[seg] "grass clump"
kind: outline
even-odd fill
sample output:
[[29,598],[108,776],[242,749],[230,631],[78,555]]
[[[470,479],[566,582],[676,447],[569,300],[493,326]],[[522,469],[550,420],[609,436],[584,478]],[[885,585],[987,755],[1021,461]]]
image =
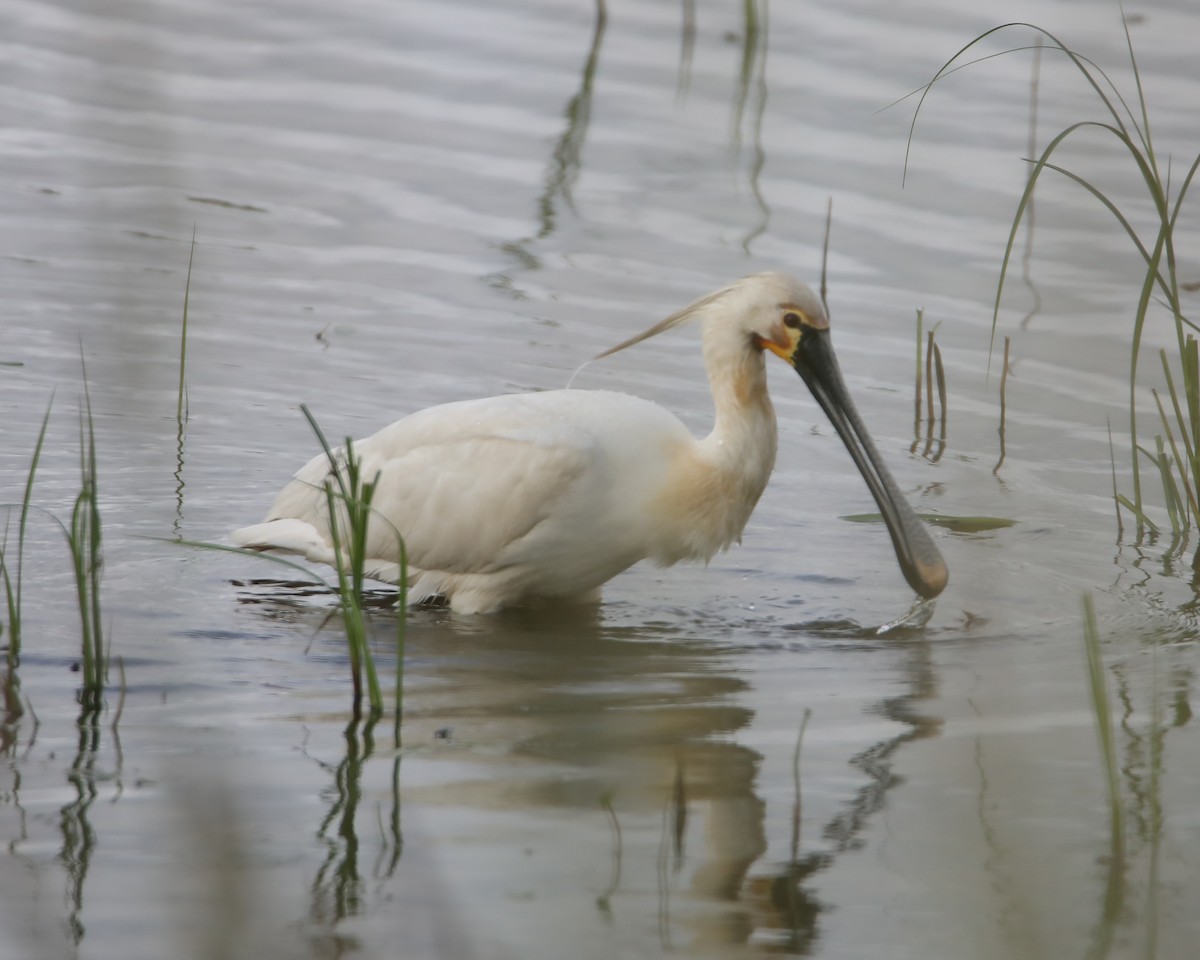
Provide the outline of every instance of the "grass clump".
[[398,749],[403,705],[404,638],[408,621],[408,553],[401,534],[371,506],[378,482],[378,473],[368,480],[362,470],[362,462],[354,451],[354,441],[348,437],[343,448],[333,449],[310,410],[302,403],[300,407],[330,462],[330,474],[323,487],[326,509],[329,513],[330,538],[334,547],[336,580],[331,583],[306,566],[268,552],[196,540],[172,539],[173,544],[260,558],[301,572],[310,582],[319,584],[335,596],[346,636],[353,689],[352,712],[355,720],[362,719],[366,700],[366,714],[374,723],[384,711],[383,695],[372,653],[367,615],[366,580],[367,545],[371,519],[388,524],[395,536],[399,558],[396,609],[396,649],[395,742]]
[[395,536],[399,560],[396,645],[397,673],[394,703],[395,721],[394,738],[399,747],[403,699],[403,665],[407,618],[407,552],[403,538],[391,523],[372,508],[372,502],[378,483],[378,473],[368,479],[363,472],[361,459],[355,454],[353,440],[347,436],[344,447],[335,449],[328,442],[320,426],[305,404],[301,409],[330,463],[330,473],[322,487],[329,519],[330,537],[334,551],[335,582],[331,583],[302,564],[259,550],[181,539],[170,541],[181,545],[222,551],[269,560],[301,572],[310,580],[321,585],[336,597],[347,640],[353,688],[352,713],[356,721],[362,717],[365,698],[367,714],[374,722],[385,708],[370,644],[366,594],[368,543],[371,519],[387,525]]
[[52,396],[42,420],[28,471],[22,500],[19,506],[17,526],[15,571],[10,565],[7,552],[9,525],[14,504],[8,506],[4,535],[0,542],[0,577],[3,581],[7,613],[7,643],[3,694],[9,723],[19,718],[24,711],[20,704],[18,670],[21,653],[23,565],[27,527],[35,479],[53,405]]
[[99,710],[102,700],[104,676],[106,672],[100,599],[100,582],[102,567],[102,534],[99,508],[94,424],[85,368],[83,373],[84,407],[80,413],[80,451],[81,489],[76,498],[69,527],[63,527],[71,557],[81,622],[81,678],[80,703],[86,709]]
[[[80,702],[85,714],[98,712],[102,705],[104,679],[107,671],[107,656],[105,651],[100,588],[103,563],[102,548],[103,539],[99,505],[97,458],[93,415],[85,365],[81,356],[83,395],[79,416],[80,486],[68,523],[45,511],[63,533],[69,552],[81,625],[79,670],[81,674]],[[52,395],[41,424],[27,473],[23,497],[19,504],[8,504],[9,517],[0,546],[0,578],[3,582],[8,619],[3,694],[9,723],[24,713],[20,703],[18,673],[23,637],[23,570],[28,521],[32,509],[34,484],[45,442],[53,401]],[[15,562],[10,561],[7,553],[9,524],[14,508],[18,511]]]
[[[1140,71],[1127,24],[1124,32],[1136,93],[1133,107],[1100,66],[1072,49],[1048,31],[1031,23],[1007,23],[982,33],[951,57],[923,90],[917,114],[932,85],[963,65],[962,58],[993,34],[1016,29],[1035,31],[1039,40],[1035,49],[1055,50],[1065,55],[1099,100],[1105,118],[1073,122],[1052,137],[1036,159],[1030,157],[1031,171],[1015,212],[1000,271],[993,311],[992,337],[996,329],[1005,282],[1021,224],[1032,211],[1033,195],[1042,174],[1049,169],[1082,188],[1113,216],[1145,265],[1132,325],[1129,361],[1129,422],[1133,497],[1117,494],[1118,507],[1132,514],[1139,529],[1158,529],[1146,514],[1140,460],[1150,460],[1161,478],[1172,530],[1179,536],[1200,520],[1200,374],[1197,362],[1196,324],[1186,317],[1181,306],[1175,235],[1180,211],[1200,165],[1200,153],[1190,162],[1182,178],[1172,179],[1171,161],[1164,162],[1156,149]],[[1068,142],[1093,133],[1116,143],[1130,160],[1135,183],[1140,182],[1154,212],[1150,229],[1139,232],[1130,215],[1087,177],[1054,162],[1058,149]],[[1178,353],[1172,358],[1164,351],[1161,356],[1172,402],[1169,409],[1157,401],[1163,431],[1152,450],[1139,441],[1137,399],[1142,340],[1152,301],[1158,299],[1173,321]]]
[[364,589],[371,518],[387,525],[395,536],[399,558],[397,613],[397,676],[395,696],[395,740],[399,744],[403,686],[402,681],[407,609],[407,552],[403,537],[386,518],[374,511],[371,504],[379,481],[378,471],[368,480],[363,473],[361,460],[355,455],[352,437],[347,437],[341,451],[331,448],[315,418],[303,403],[300,408],[330,462],[331,472],[324,484],[337,581],[336,590],[343,618],[349,652],[354,693],[354,715],[359,717],[365,683],[371,716],[377,717],[383,710],[382,696],[369,642]]
[[335,558],[336,588],[346,634],[354,692],[354,715],[359,716],[362,705],[364,678],[371,714],[378,715],[383,707],[378,678],[370,648],[364,599],[366,551],[372,500],[378,483],[378,473],[368,481],[363,475],[361,460],[355,456],[352,439],[347,437],[343,451],[333,451],[308,407],[301,404],[301,410],[325,452],[331,467],[330,479],[324,481],[324,490],[329,518],[329,527]]

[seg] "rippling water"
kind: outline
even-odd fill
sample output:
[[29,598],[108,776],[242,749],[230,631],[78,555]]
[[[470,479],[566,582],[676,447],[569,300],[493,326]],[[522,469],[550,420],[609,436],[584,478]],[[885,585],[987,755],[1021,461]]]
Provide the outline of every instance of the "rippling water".
[[[928,96],[904,170],[913,92],[971,37],[1006,19],[1033,19],[1098,61],[1134,103],[1118,8],[1101,2],[954,4],[658,2],[458,2],[55,3],[9,0],[0,14],[0,501],[19,501],[45,408],[54,401],[34,502],[64,519],[79,488],[78,406],[84,357],[94,412],[105,545],[104,615],[125,674],[123,698],[114,665],[102,724],[77,726],[78,621],[66,552],[54,521],[36,513],[25,550],[22,691],[32,709],[0,741],[0,956],[633,957],[680,954],[940,957],[1187,956],[1195,939],[1197,746],[1189,735],[1196,651],[1188,554],[1114,530],[1107,421],[1125,444],[1129,325],[1142,280],[1135,251],[1088,194],[1047,177],[1012,273],[997,335],[1013,337],[1004,466],[997,472],[999,355],[988,355],[995,281],[1030,149],[1033,54],[1020,53],[953,74]],[[841,519],[873,508],[834,434],[788,370],[771,375],[782,427],[779,468],[740,546],[704,568],[636,568],[613,582],[594,618],[520,612],[485,619],[414,610],[407,643],[402,751],[385,729],[349,724],[347,659],[319,597],[249,582],[276,572],[240,558],[164,545],[160,538],[216,539],[261,515],[278,487],[316,448],[297,406],[307,402],[331,436],[362,435],[411,410],[452,399],[562,386],[580,363],[706,291],[753,270],[784,268],[816,282],[830,200],[829,298],[843,370],[885,456],[920,511],[1017,520],[985,533],[937,532],[952,579],[927,627],[875,637],[910,601],[882,527]],[[1181,172],[1195,153],[1197,11],[1189,2],[1156,2],[1128,12],[1160,154]],[[695,341],[682,331],[583,369],[575,383],[645,394],[705,431],[711,413]],[[1098,594],[1125,818],[1124,849],[1115,849],[1084,665],[1080,594]],[[1036,72],[1035,151],[1067,123],[1100,116],[1091,90],[1048,52]],[[912,422],[916,310],[943,349],[950,397],[945,444]],[[1097,133],[1062,154],[1149,222],[1126,156]],[[176,432],[180,324],[192,237],[186,432]],[[1198,281],[1195,219],[1185,206],[1177,242],[1183,280]],[[392,614],[379,610],[376,645],[390,685]],[[1174,343],[1171,327],[1156,319],[1145,349]],[[980,53],[1033,42],[1014,31]]]

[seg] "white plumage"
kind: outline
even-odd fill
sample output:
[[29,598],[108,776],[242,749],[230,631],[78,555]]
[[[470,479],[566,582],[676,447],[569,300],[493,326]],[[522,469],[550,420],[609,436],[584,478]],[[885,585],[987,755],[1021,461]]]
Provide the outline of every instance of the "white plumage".
[[[805,329],[828,334],[824,311],[812,291],[789,276],[770,273],[751,276],[699,300],[608,354],[691,319],[702,323],[705,361],[715,404],[715,424],[709,436],[697,440],[673,414],[643,398],[607,391],[561,390],[450,403],[416,412],[353,444],[365,479],[380,475],[372,509],[387,522],[373,522],[369,528],[368,571],[373,578],[396,582],[399,576],[396,530],[403,536],[408,553],[411,600],[445,597],[455,611],[474,613],[537,600],[597,601],[601,585],[642,558],[668,565],[683,560],[708,559],[738,539],[767,482],[776,456],[776,422],[766,388],[764,349],[794,361]],[[264,522],[234,532],[233,541],[249,548],[297,553],[315,562],[334,562],[324,484],[331,475],[329,459],[322,453],[304,466],[282,490]]]

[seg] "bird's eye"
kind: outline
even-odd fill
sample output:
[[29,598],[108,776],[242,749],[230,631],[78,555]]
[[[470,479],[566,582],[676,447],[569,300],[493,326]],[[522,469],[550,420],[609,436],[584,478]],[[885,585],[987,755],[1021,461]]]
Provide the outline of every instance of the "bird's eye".
[[783,316],[783,321],[786,326],[790,328],[800,328],[802,324],[800,315],[794,312],[788,312]]

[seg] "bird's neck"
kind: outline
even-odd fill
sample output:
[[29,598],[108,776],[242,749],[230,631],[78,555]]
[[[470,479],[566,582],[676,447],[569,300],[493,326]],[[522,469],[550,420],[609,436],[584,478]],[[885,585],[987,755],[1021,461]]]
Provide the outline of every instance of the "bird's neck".
[[686,559],[708,559],[738,540],[770,476],[776,454],[776,426],[774,412],[766,390],[766,372],[761,354],[744,343],[740,352],[720,349],[705,341],[705,355],[715,408],[715,424],[710,434],[679,453],[673,462],[663,501],[657,505],[661,525],[648,554],[664,566]]
[[738,344],[738,350],[720,349],[724,345],[705,342],[705,357],[715,410],[715,421],[711,433],[700,442],[701,454],[715,470],[728,477],[730,482],[739,485],[741,496],[749,498],[751,509],[765,486],[774,465],[777,445],[777,430],[774,409],[767,391],[767,379],[763,354],[759,349]]

